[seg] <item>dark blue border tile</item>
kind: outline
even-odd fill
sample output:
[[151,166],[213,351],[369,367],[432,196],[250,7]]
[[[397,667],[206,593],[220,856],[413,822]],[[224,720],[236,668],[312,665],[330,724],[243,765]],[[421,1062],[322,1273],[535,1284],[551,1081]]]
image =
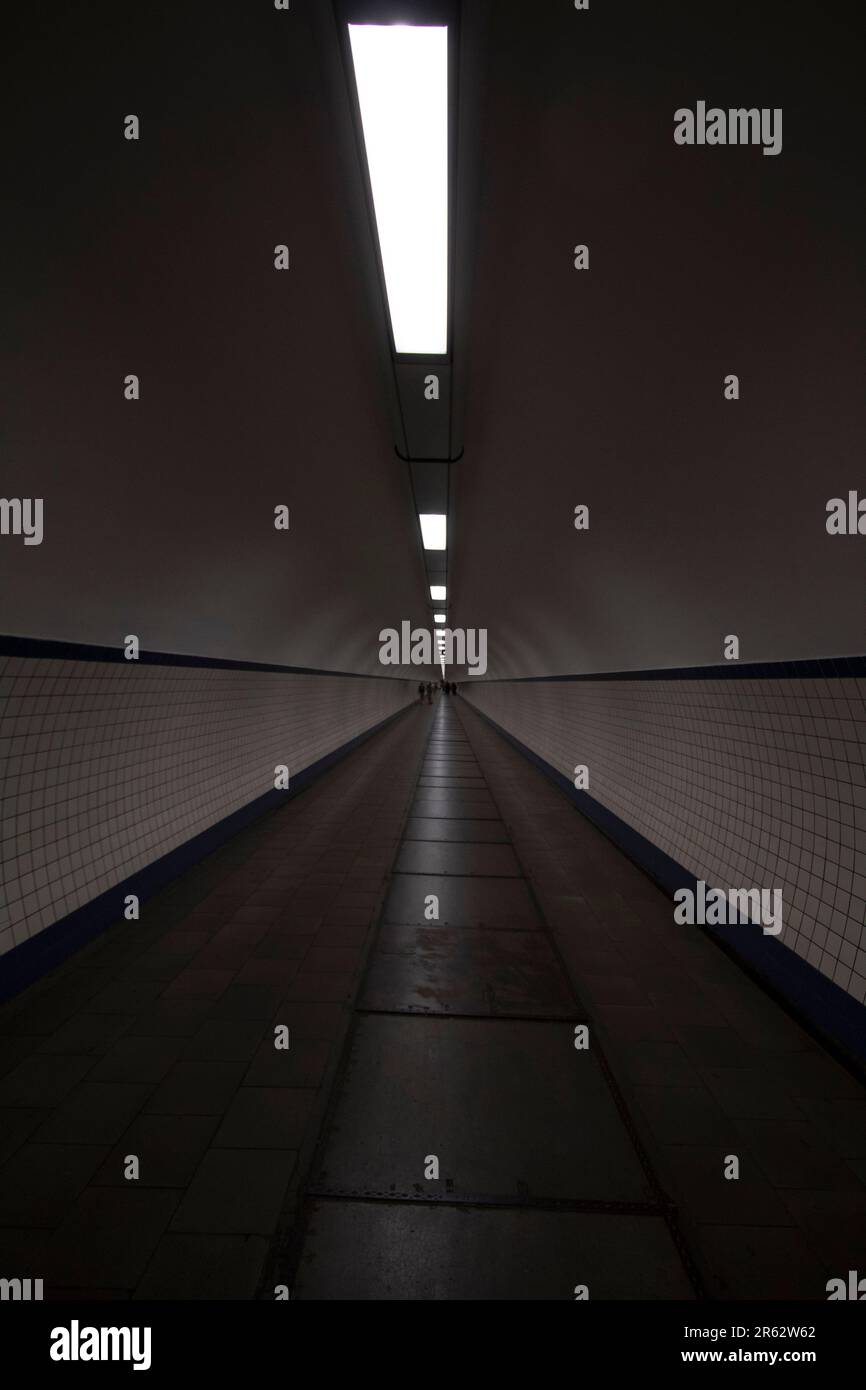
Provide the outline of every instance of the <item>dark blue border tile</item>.
[[149,665],[250,671],[283,674],[297,674],[361,679],[410,680],[414,678],[385,674],[348,672],[182,654],[159,652],[142,649],[137,661],[128,663],[121,648],[0,634],[0,655],[32,659],[42,659],[101,662],[129,665]]
[[[728,662],[716,665],[518,677],[464,678],[471,684],[589,681],[759,679],[866,677],[866,654],[783,661],[748,663]],[[350,672],[143,650],[136,664],[331,676],[364,679],[414,679],[410,676]],[[0,655],[37,659],[49,659],[116,663],[125,661],[122,648],[0,634]]]
[[752,663],[727,662],[715,665],[553,675],[519,677],[465,678],[470,685],[493,683],[539,683],[595,681],[678,680],[728,680],[840,679],[866,676],[866,656],[852,656]]

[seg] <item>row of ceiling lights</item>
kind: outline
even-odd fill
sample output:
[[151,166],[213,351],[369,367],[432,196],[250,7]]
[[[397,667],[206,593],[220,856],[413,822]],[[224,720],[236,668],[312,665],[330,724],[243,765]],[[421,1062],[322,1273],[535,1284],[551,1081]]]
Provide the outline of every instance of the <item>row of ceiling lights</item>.
[[[445,359],[449,349],[449,221],[448,24],[348,23],[348,33],[373,210],[395,359]],[[424,552],[441,552],[434,564],[425,556],[429,578],[447,573],[447,514],[427,511],[418,514]],[[447,602],[447,584],[429,583],[432,603]],[[444,638],[436,639],[444,673]],[[434,624],[445,624],[446,612],[434,612]]]

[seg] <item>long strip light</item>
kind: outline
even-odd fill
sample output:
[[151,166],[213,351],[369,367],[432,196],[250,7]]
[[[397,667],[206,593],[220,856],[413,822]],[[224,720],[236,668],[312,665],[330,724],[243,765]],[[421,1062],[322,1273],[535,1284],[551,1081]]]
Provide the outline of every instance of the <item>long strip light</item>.
[[448,338],[448,26],[349,24],[348,28],[394,343],[397,353],[435,355],[447,353]]

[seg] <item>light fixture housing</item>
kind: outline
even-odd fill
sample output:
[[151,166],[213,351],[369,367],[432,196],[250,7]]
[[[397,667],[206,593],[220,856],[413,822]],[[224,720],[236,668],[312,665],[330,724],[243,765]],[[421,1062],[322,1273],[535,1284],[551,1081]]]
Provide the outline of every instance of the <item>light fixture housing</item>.
[[348,34],[394,351],[397,355],[444,356],[449,352],[450,244],[449,209],[450,134],[449,129],[449,28],[447,24],[348,23]]
[[445,585],[430,585],[430,599],[436,601],[445,601],[447,596],[447,589]]

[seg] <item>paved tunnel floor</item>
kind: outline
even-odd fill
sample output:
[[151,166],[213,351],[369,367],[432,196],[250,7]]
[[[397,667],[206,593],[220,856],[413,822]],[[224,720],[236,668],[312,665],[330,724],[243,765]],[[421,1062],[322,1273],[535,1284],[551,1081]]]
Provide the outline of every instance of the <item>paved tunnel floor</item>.
[[574,997],[454,702],[440,699],[380,925],[356,1007],[346,1066],[307,1193],[309,1220],[294,1287],[298,1298],[516,1299],[574,1297],[579,1285],[595,1298],[690,1298],[694,1293],[666,1217],[666,1201],[589,1040],[587,1009]]
[[[866,1266],[866,1114],[863,1088],[701,932],[673,924],[670,901],[462,699],[415,707],[323,775],[312,787],[150,899],[139,923],[121,923],[0,1011],[0,1275],[44,1278],[47,1298],[271,1298],[281,1283],[298,1299],[573,1298],[579,1285],[596,1298],[826,1299],[826,1280]],[[275,1026],[290,1028],[290,1049],[274,1049]],[[722,1176],[730,1154],[741,1162],[737,1182]],[[125,1178],[127,1155],[139,1156],[140,1178]],[[575,1049],[575,1030],[586,1027],[590,1046]]]

